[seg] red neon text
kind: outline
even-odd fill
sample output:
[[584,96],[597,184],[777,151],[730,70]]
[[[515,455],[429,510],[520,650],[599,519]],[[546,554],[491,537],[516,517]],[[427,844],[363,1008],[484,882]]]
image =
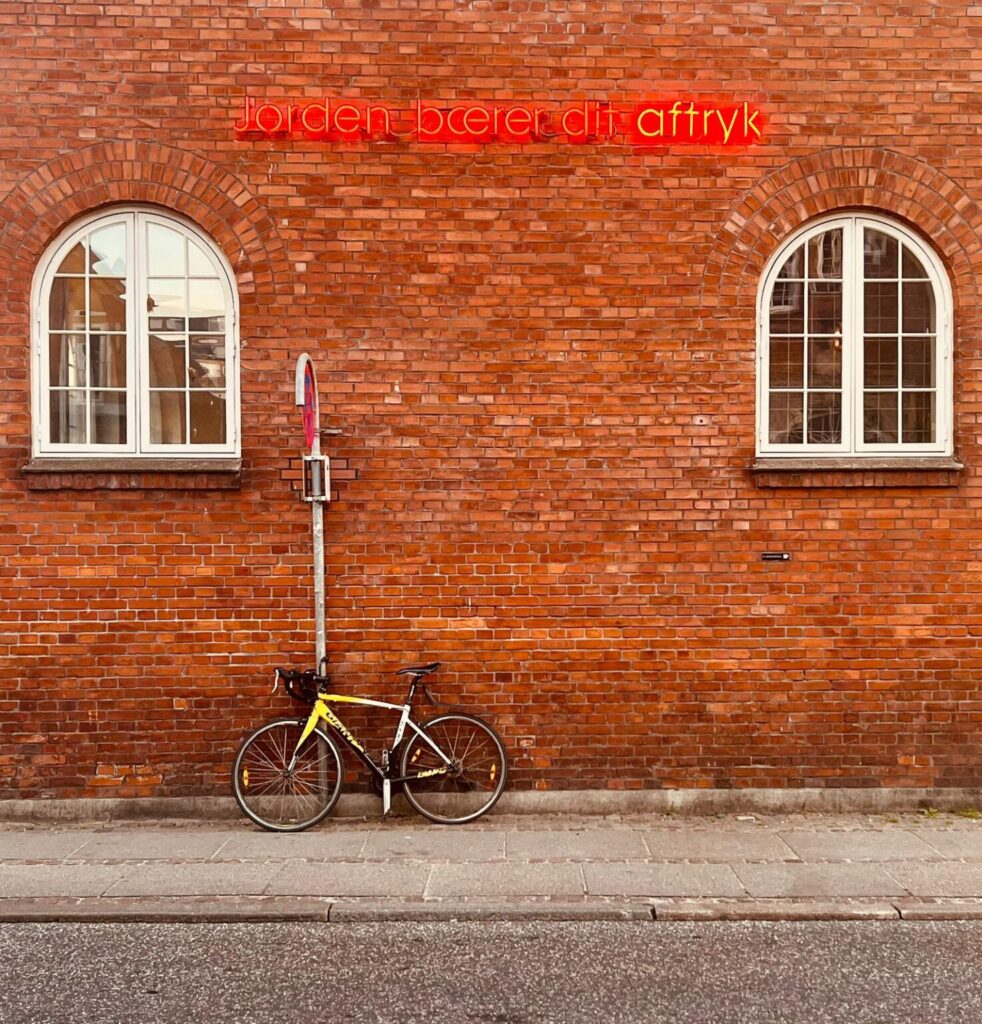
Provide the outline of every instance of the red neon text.
[[691,144],[709,146],[748,146],[762,140],[763,111],[748,102],[728,105],[678,99],[644,102],[628,108],[604,101],[584,100],[558,108],[520,103],[489,104],[485,103],[449,104],[419,99],[410,110],[393,110],[386,106],[358,101],[324,99],[305,103],[260,103],[246,96],[241,119],[233,126],[239,136],[275,138],[297,135],[321,141],[412,140],[423,143],[530,143],[556,140],[569,143],[618,143],[636,146]]

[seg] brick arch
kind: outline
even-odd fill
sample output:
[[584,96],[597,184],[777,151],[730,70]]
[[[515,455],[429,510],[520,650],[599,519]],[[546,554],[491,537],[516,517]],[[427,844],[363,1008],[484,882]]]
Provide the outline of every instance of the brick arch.
[[217,164],[195,154],[161,144],[131,141],[102,143],[65,154],[38,168],[14,186],[3,200],[9,221],[0,236],[0,255],[10,274],[10,300],[26,299],[37,263],[48,243],[76,217],[113,203],[144,203],[160,206],[188,217],[210,235],[224,252],[235,273],[240,303],[273,302],[289,280],[288,251],[271,217],[241,181]]
[[843,209],[863,209],[882,212],[905,221],[935,247],[949,271],[961,327],[978,326],[980,299],[978,277],[982,270],[982,241],[979,236],[980,212],[978,206],[958,184],[928,164],[890,150],[870,148],[831,148],[787,163],[761,180],[742,198],[720,230],[715,248],[705,264],[700,305],[708,312],[725,306],[730,316],[754,318],[758,279],[771,255],[790,233],[817,216]]

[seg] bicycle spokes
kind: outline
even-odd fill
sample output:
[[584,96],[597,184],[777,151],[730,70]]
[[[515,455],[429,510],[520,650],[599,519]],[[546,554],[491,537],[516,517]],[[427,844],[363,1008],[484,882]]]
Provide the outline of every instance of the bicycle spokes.
[[417,735],[410,740],[403,757],[404,792],[412,805],[432,820],[454,822],[471,820],[486,811],[497,799],[503,787],[506,771],[505,754],[499,738],[487,724],[476,718],[461,714],[448,714],[433,720],[424,727],[426,737]]
[[267,828],[286,830],[298,830],[320,819],[334,803],[341,786],[341,762],[334,744],[322,733],[313,733],[298,747],[303,727],[295,722],[276,722],[259,729],[243,746],[236,760],[234,784],[235,795],[243,809],[253,820]]

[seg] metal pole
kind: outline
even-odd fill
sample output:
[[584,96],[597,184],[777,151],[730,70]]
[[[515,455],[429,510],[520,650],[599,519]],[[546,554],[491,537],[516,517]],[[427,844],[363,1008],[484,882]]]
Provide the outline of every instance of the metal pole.
[[[325,607],[326,598],[323,501],[315,500],[311,502],[312,514],[314,593],[315,615],[315,662],[317,671],[321,672],[327,655]],[[312,463],[312,489],[315,496],[319,496],[323,490],[324,484],[321,471],[319,429],[311,448],[311,454],[316,457]]]

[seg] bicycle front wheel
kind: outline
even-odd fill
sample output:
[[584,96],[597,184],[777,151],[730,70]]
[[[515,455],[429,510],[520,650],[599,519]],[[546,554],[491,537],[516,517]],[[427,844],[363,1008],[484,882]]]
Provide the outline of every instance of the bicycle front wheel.
[[[400,775],[404,777],[403,792],[414,809],[432,821],[444,824],[460,824],[475,820],[493,807],[503,792],[507,778],[507,759],[503,743],[492,727],[477,717],[461,713],[447,713],[431,720],[421,726],[426,738],[414,733],[403,748],[400,763]],[[417,778],[418,774],[442,768],[445,762],[427,740],[431,741],[450,760],[451,769],[448,773]]]
[[[336,744],[328,734],[316,727],[297,752],[297,746],[305,725],[303,720],[290,719],[273,721],[259,728],[244,740],[236,756],[233,768],[233,793],[241,809],[254,822],[267,830],[283,832],[299,832],[321,821],[333,808],[340,794],[343,780],[343,762]],[[297,757],[291,769],[291,763],[296,750]]]

